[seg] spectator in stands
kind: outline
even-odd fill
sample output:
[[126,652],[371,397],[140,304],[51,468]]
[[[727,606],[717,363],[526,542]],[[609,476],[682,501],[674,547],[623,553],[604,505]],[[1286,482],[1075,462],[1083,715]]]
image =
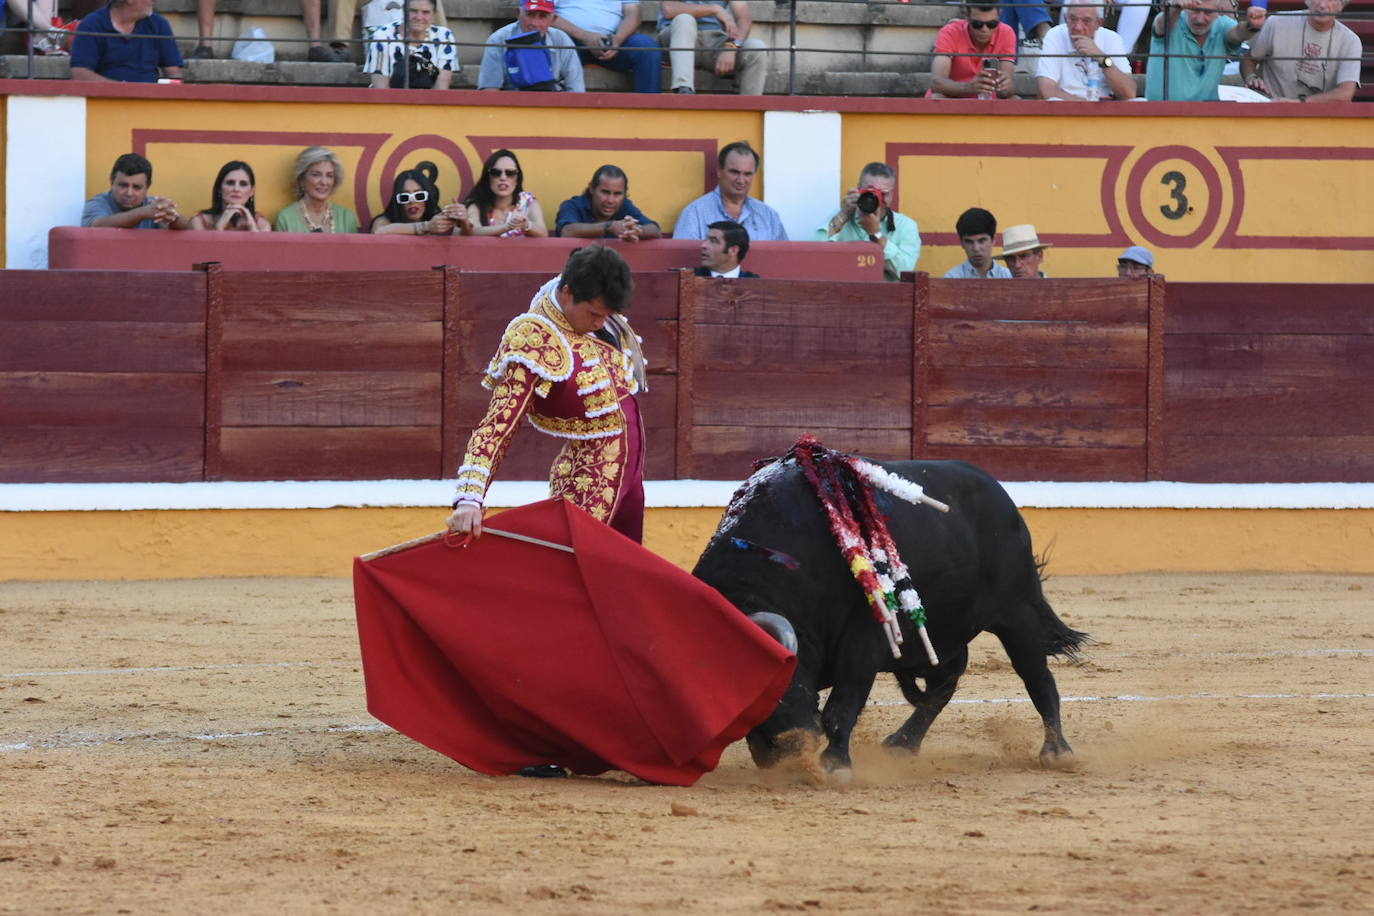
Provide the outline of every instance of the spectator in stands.
[[359,223],[353,211],[332,202],[330,198],[343,182],[344,168],[337,155],[327,147],[314,146],[305,149],[298,156],[293,169],[293,191],[297,201],[278,212],[274,225],[275,232],[354,233],[359,232]]
[[1247,87],[1283,102],[1351,102],[1360,77],[1363,48],[1360,38],[1350,29],[1336,20],[1335,15],[1345,8],[1346,0],[1307,0],[1306,6],[1311,15],[1276,16],[1265,21],[1258,37],[1251,39],[1248,56],[1240,62]]
[[221,166],[212,190],[212,207],[199,212],[191,219],[189,228],[196,230],[271,232],[273,227],[266,218],[256,213],[255,204],[255,177],[250,164],[240,160],[232,160]]
[[166,228],[182,230],[190,228],[188,221],[177,213],[175,202],[168,198],[148,196],[152,180],[152,165],[145,157],[134,153],[126,153],[116,159],[110,175],[111,189],[88,200],[84,206],[81,221],[82,227],[157,229]]
[[545,237],[549,236],[541,206],[535,196],[523,188],[523,171],[514,152],[506,149],[498,149],[489,156],[484,164],[481,178],[477,181],[468,197],[463,202],[466,208],[465,217],[473,235],[506,237]]
[[[321,0],[301,0],[303,22],[309,43],[307,59],[314,62],[347,61],[347,52],[340,56],[323,47],[321,41]],[[190,54],[191,59],[210,59],[214,57],[212,42],[216,0],[197,0],[197,11],[198,45]]]
[[373,219],[369,230],[375,234],[450,235],[456,230],[461,234],[468,234],[470,230],[466,207],[460,203],[454,202],[445,206],[440,206],[440,194],[436,184],[438,171],[437,166],[430,161],[421,161],[415,168],[398,173],[394,181],[392,194],[383,213]]
[[1042,46],[1044,37],[1051,28],[1051,18],[1044,0],[1011,0],[1001,5],[1000,19],[1015,32],[1019,31],[1025,37],[1020,46],[1037,53]]
[[1137,90],[1124,44],[1116,32],[1102,27],[1103,13],[1099,0],[1067,0],[1062,13],[1062,21],[1045,35],[1037,72],[1039,98],[1075,101],[1098,101],[1113,97],[1119,100],[1135,99]]
[[967,257],[966,261],[946,272],[943,278],[1012,278],[1011,273],[1006,266],[997,264],[992,255],[997,228],[996,220],[992,212],[979,208],[971,208],[963,212],[956,222],[956,232]]
[[555,0],[556,10],[553,25],[569,35],[578,44],[578,55],[584,65],[593,63],[617,73],[632,72],[634,92],[656,94],[661,90],[661,58],[657,43],[650,37],[636,32],[642,21],[639,0]]
[[[1218,99],[1218,89],[1228,55],[1239,49],[1242,43],[1258,34],[1264,22],[1266,10],[1252,5],[1248,11],[1246,23],[1239,23],[1232,17],[1219,15],[1218,5],[1226,0],[1167,0],[1168,6],[1155,17],[1152,27],[1150,50],[1147,66],[1146,99],[1152,101],[1205,101]],[[1183,15],[1184,23],[1180,23],[1180,10],[1186,11]]]
[[771,60],[765,42],[750,36],[752,20],[748,2],[732,0],[662,0],[657,27],[658,43],[670,49],[671,91],[681,94],[694,94],[694,76],[696,67],[712,71],[721,78],[737,77],[740,95],[762,95]]
[[914,270],[920,254],[921,243],[918,227],[914,220],[891,209],[889,204],[896,189],[895,169],[883,162],[873,162],[863,167],[856,187],[847,191],[839,208],[825,226],[817,230],[814,237],[818,241],[869,241],[882,246],[884,261],[884,279],[892,281],[899,280],[902,273]]
[[[931,68],[931,87],[926,98],[1010,98],[1013,92],[1012,83],[1017,41],[1015,31],[998,17],[998,3],[988,3],[984,0],[976,0],[963,6],[964,18],[952,21],[943,26],[936,37]],[[990,60],[995,66],[985,66]]]
[[[454,72],[460,69],[453,31],[434,25],[436,0],[408,0],[409,19],[406,27],[398,20],[368,41],[364,72],[370,73],[371,88],[449,89]],[[405,63],[408,50],[409,66]]]
[[29,0],[8,0],[5,8],[8,12],[0,9],[0,26],[25,28],[29,26],[38,31],[30,35],[30,47],[35,55],[56,56],[67,56],[68,52],[63,46],[64,38],[68,33],[64,31],[47,31],[54,29],[54,19],[56,8],[56,0],[33,0],[31,20]]
[[555,234],[561,237],[592,238],[616,238],[629,242],[662,237],[659,224],[641,212],[627,195],[628,181],[626,173],[618,166],[606,164],[596,170],[584,192],[563,202],[558,210]]
[[[167,20],[153,11],[155,0],[110,0],[110,4],[82,18],[73,41],[71,55],[71,78],[75,80],[111,81],[157,83],[159,71],[169,78],[180,78],[183,60]],[[119,33],[125,37],[107,37],[101,33]]]
[[1040,242],[1034,225],[1024,224],[1006,228],[1003,233],[1003,251],[999,257],[1004,260],[1013,278],[1020,279],[1044,278],[1045,274],[1041,269],[1044,259],[1044,250],[1053,244]]
[[747,141],[736,141],[723,147],[718,156],[718,187],[688,204],[678,217],[673,233],[675,238],[705,239],[710,223],[721,220],[732,220],[744,226],[753,241],[785,241],[789,238],[776,210],[748,195],[761,163],[759,155]]
[[[328,0],[328,16],[331,26],[330,50],[328,59],[338,62],[348,62],[350,58],[350,44],[358,0]],[[363,23],[363,36],[365,40],[373,37],[370,33],[400,19],[404,0],[373,0],[364,4]],[[448,25],[443,4],[436,0],[434,24],[447,30]]]
[[1132,279],[1147,278],[1153,275],[1154,262],[1154,255],[1147,249],[1140,246],[1131,246],[1124,250],[1117,260],[1117,277]]
[[[518,20],[495,31],[488,37],[479,73],[478,88],[482,90],[521,89],[550,91],[585,92],[583,69],[572,39],[563,31],[551,27],[554,19],[554,0],[522,0]],[[515,65],[517,73],[513,77],[505,57],[514,47],[507,43],[509,39],[532,33],[542,36],[542,46],[520,45]],[[531,60],[534,64],[522,67],[522,61]]]
[[701,246],[701,264],[694,271],[695,276],[722,278],[758,278],[758,274],[742,269],[741,263],[747,254],[750,240],[747,229],[732,220],[720,220],[709,225],[707,235]]

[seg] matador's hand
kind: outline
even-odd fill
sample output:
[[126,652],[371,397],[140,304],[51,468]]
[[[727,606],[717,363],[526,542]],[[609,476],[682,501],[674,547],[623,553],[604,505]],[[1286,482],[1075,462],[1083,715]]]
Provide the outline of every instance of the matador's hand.
[[450,530],[461,535],[471,534],[474,538],[480,537],[482,533],[482,508],[472,503],[463,502],[457,506],[447,520],[447,525]]

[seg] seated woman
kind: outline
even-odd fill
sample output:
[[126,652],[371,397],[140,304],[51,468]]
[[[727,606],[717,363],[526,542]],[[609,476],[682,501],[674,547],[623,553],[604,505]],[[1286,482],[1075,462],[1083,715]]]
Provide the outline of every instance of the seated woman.
[[466,210],[461,204],[454,202],[442,207],[436,183],[438,169],[432,162],[422,161],[413,169],[403,171],[397,175],[393,185],[393,192],[384,212],[372,220],[371,233],[379,234],[450,235],[456,230],[461,234],[468,234],[468,223]]
[[302,151],[295,162],[293,188],[297,201],[277,213],[273,228],[280,232],[339,233],[356,233],[360,227],[357,218],[352,211],[328,200],[344,179],[344,169],[336,154],[326,147],[313,146]]
[[190,221],[189,228],[193,230],[208,230],[270,232],[273,228],[266,218],[255,212],[255,177],[251,166],[244,161],[233,160],[224,164],[218,173],[212,192],[212,207],[196,214]]
[[514,153],[505,149],[499,149],[490,155],[484,164],[482,175],[465,201],[468,219],[472,225],[471,235],[514,237],[524,236],[545,237],[549,235],[540,205],[535,196],[523,190],[523,172]]
[[[408,24],[398,21],[382,30],[368,41],[364,72],[369,73],[371,88],[449,89],[454,71],[460,70],[454,34],[450,29],[435,25],[436,0],[410,0]],[[409,66],[405,61],[409,53]]]

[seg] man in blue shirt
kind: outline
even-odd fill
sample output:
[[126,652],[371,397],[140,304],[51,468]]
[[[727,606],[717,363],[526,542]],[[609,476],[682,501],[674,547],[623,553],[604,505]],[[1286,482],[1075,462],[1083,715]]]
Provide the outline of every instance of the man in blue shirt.
[[673,231],[674,238],[705,239],[711,223],[723,220],[734,220],[746,229],[752,241],[787,241],[788,236],[778,213],[763,202],[749,196],[760,162],[760,156],[747,141],[737,141],[722,148],[718,157],[718,187],[687,205],[679,216]]
[[579,46],[578,54],[583,64],[596,64],[615,72],[632,72],[634,92],[657,94],[661,88],[661,57],[655,40],[636,31],[643,20],[639,0],[556,0],[556,11],[553,26],[569,35]]
[[657,223],[643,214],[627,196],[628,180],[626,173],[618,166],[606,164],[596,170],[584,193],[564,201],[559,207],[554,235],[562,237],[589,238],[617,238],[623,241],[635,241],[661,238],[661,229]]
[[167,20],[153,11],[155,0],[110,0],[109,5],[84,17],[79,24],[71,49],[71,79],[82,80],[156,83],[159,77],[159,68],[168,78],[179,78],[184,63]]
[[1147,66],[1146,97],[1148,101],[1215,101],[1227,56],[1238,50],[1242,44],[1259,33],[1265,19],[1266,9],[1253,6],[1248,10],[1246,22],[1239,23],[1229,16],[1221,16],[1219,6],[1228,0],[1168,0],[1165,10],[1157,15],[1152,26],[1150,52]]

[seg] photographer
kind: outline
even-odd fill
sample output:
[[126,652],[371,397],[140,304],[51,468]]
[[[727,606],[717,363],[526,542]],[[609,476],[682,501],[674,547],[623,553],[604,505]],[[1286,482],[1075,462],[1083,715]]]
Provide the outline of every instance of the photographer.
[[817,241],[870,241],[882,246],[884,261],[884,279],[892,281],[900,279],[901,274],[915,269],[919,257],[921,245],[918,226],[914,220],[890,209],[888,205],[896,188],[895,170],[883,162],[873,162],[865,166],[860,175],[857,187],[847,191],[840,208],[814,236]]

